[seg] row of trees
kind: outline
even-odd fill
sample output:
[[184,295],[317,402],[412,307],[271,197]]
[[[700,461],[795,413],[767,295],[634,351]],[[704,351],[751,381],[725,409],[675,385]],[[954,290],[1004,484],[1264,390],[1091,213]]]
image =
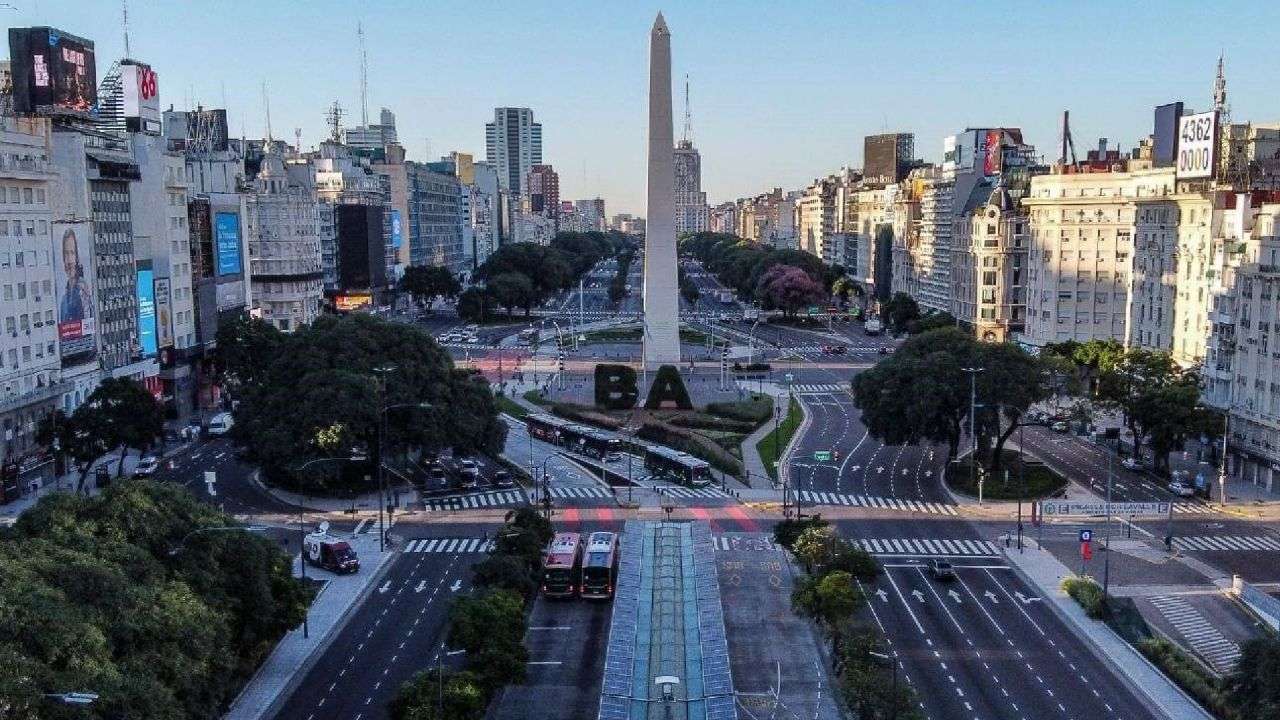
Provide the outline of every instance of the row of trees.
[[611,303],[619,303],[628,293],[627,289],[630,266],[634,261],[636,253],[634,246],[626,246],[617,257],[617,270],[614,277],[609,281],[608,296]]
[[468,288],[459,295],[458,312],[463,319],[476,322],[488,321],[493,311],[502,307],[508,315],[518,308],[528,314],[531,309],[556,293],[570,287],[600,260],[616,255],[631,246],[631,241],[621,233],[584,232],[559,232],[548,245],[524,242],[503,245],[477,269],[476,276],[484,285]]
[[[750,242],[729,234],[703,232],[684,237],[680,243],[680,252],[695,257],[727,287],[734,289],[741,298],[754,297],[772,308],[792,312],[805,305],[825,303],[835,282],[844,275],[844,268],[828,265],[813,255],[799,250],[771,248],[758,243]],[[803,272],[811,282],[801,282],[795,273],[788,271],[784,275],[793,282],[779,283],[770,289],[770,283],[762,284],[766,274],[776,265],[790,266]],[[774,275],[774,282],[780,279],[780,275]]]
[[[262,321],[247,319],[221,326],[218,335],[218,363],[223,383],[239,401],[233,433],[270,482],[315,494],[340,494],[372,490],[365,478],[376,475],[379,448],[385,448],[389,464],[398,457],[450,447],[459,452],[499,452],[505,441],[506,426],[499,419],[496,402],[484,379],[473,371],[454,368],[452,359],[427,333],[415,327],[362,314],[346,316],[326,316],[292,334],[281,333]],[[364,462],[319,462],[299,471],[310,460],[354,457],[358,452],[369,459]],[[378,443],[379,422],[386,406],[384,443]]]
[[1136,452],[1150,444],[1158,471],[1167,470],[1167,454],[1180,446],[1189,435],[1221,433],[1221,415],[1200,403],[1198,371],[1179,367],[1167,353],[1133,348],[1126,350],[1117,343],[1097,341],[1048,347],[1037,357],[1011,343],[981,343],[962,330],[950,327],[927,331],[910,338],[899,350],[853,380],[854,399],[872,436],[888,444],[946,443],[950,459],[955,458],[963,430],[968,427],[971,397],[970,369],[982,369],[976,375],[976,422],[980,459],[991,470],[1000,470],[1004,444],[1018,427],[1049,422],[1058,417],[1027,413],[1033,405],[1064,395],[1084,394],[1092,404],[1075,408],[1072,412],[1086,418],[1093,407],[1119,411],[1133,434]]
[[875,629],[857,622],[856,615],[867,603],[860,584],[873,582],[881,570],[872,556],[837,535],[825,520],[814,516],[800,520],[786,520],[775,526],[775,540],[790,551],[805,567],[806,574],[798,578],[792,593],[792,605],[794,613],[815,621],[832,643],[831,655],[842,698],[857,717],[867,720],[885,719],[914,720],[921,717],[909,686],[897,681],[891,663],[896,662],[883,647]]
[[551,523],[531,508],[521,508],[508,514],[506,524],[497,532],[493,554],[472,568],[477,593],[457,599],[450,610],[449,647],[465,651],[466,664],[463,670],[427,669],[402,685],[389,707],[391,720],[480,720],[492,698],[503,686],[524,681],[529,656],[523,642],[527,623],[526,608],[534,599],[542,565],[542,552],[552,537]]
[[[52,720],[78,718],[152,718],[175,720],[218,717],[282,635],[302,620],[311,591],[291,575],[290,559],[269,539],[233,529],[235,520],[200,502],[176,485],[128,479],[91,498],[55,492],[21,515],[13,528],[0,532],[0,665],[0,716],[17,720]],[[101,697],[90,706],[67,707],[48,700],[44,693],[93,692]]]

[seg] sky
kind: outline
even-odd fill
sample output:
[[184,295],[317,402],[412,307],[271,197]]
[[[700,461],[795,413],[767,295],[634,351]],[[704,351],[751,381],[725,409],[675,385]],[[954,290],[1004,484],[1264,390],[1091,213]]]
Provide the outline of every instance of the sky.
[[[1068,108],[1079,153],[1105,137],[1127,149],[1150,132],[1153,106],[1180,99],[1195,110],[1209,107],[1217,55],[1225,53],[1232,119],[1280,123],[1280,95],[1275,86],[1275,27],[1280,26],[1280,3],[1238,2],[927,2],[693,2],[414,0],[133,0],[129,3],[130,53],[158,71],[161,107],[227,107],[233,135],[265,136],[264,83],[270,99],[273,134],[292,142],[297,127],[308,149],[328,134],[324,113],[335,99],[346,109],[348,124],[360,123],[358,20],[365,29],[369,72],[368,113],[373,122],[384,105],[393,110],[410,159],[433,160],[455,149],[484,157],[484,126],[497,106],[531,107],[543,126],[544,160],[558,169],[563,200],[603,196],[607,212],[644,214],[648,34],[659,8],[672,31],[675,135],[682,135],[685,74],[689,75],[693,137],[703,159],[703,188],[712,204],[777,188],[796,189],[843,166],[860,167],[863,135],[889,131],[914,132],[918,157],[940,162],[943,137],[970,127],[1017,127],[1051,161],[1058,153],[1061,111]],[[95,41],[99,76],[124,54],[120,0],[7,0],[0,9],[9,26],[50,25]]]

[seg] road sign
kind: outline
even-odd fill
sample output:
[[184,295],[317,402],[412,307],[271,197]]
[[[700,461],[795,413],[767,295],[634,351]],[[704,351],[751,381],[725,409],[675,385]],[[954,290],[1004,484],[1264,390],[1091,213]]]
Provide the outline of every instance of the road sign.
[[1079,532],[1079,541],[1082,543],[1086,543],[1091,541],[1092,537],[1092,529],[1081,529]]
[[1110,502],[1110,513],[1108,513],[1108,502],[1058,501],[1041,501],[1041,512],[1044,517],[1065,516],[1104,516],[1108,514],[1118,516],[1167,516],[1170,510],[1170,502]]
[[785,381],[789,383],[793,382],[795,376],[791,373],[786,373],[784,377]]
[[813,456],[814,460],[820,462],[830,461],[832,457],[831,451],[814,451]]

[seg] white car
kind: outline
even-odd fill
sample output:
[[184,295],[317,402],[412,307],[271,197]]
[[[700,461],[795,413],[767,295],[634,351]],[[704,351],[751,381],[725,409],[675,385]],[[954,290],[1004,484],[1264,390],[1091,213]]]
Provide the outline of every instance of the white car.
[[1196,490],[1192,486],[1179,480],[1174,480],[1167,485],[1169,491],[1176,496],[1181,497],[1189,497],[1194,496]]
[[1121,463],[1124,468],[1129,470],[1136,471],[1141,469],[1142,465],[1140,461],[1132,457],[1125,457]]
[[133,477],[150,477],[156,473],[160,466],[160,459],[154,456],[144,456],[139,462],[133,472]]

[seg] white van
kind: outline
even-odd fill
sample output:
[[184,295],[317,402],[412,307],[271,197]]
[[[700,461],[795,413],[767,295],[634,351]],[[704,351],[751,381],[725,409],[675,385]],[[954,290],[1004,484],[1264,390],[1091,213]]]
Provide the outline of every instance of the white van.
[[210,420],[207,433],[211,436],[222,436],[228,434],[234,423],[231,413],[224,412],[216,415]]

